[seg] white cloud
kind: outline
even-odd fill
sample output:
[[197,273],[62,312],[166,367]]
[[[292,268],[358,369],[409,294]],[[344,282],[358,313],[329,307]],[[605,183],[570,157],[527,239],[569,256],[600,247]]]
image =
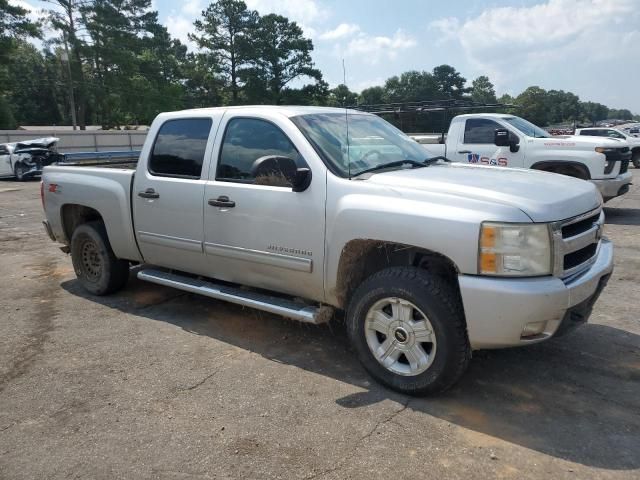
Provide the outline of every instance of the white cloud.
[[352,35],[360,31],[360,27],[356,24],[340,23],[335,29],[327,31],[319,35],[319,39],[324,40],[335,40]]
[[193,17],[199,16],[203,10],[202,3],[201,5],[201,0],[188,0],[181,3],[181,11],[188,16]]
[[331,12],[326,8],[322,7],[317,0],[244,0],[248,8],[256,10],[262,15],[273,13],[282,15],[295,22],[302,28],[306,35],[312,38],[316,36],[318,29],[317,25],[328,18]]
[[385,59],[390,60],[397,58],[398,54],[417,45],[416,40],[399,29],[395,33],[392,37],[384,36],[372,36],[362,33],[356,38],[349,41],[344,50],[344,56],[359,57],[366,63],[372,64],[376,64]]
[[463,22],[455,18],[444,18],[431,22],[430,28],[441,33],[440,42],[457,41],[473,66],[489,75],[498,83],[544,69],[555,63],[562,63],[579,58],[584,62],[590,62],[602,55],[610,57],[614,54],[610,48],[617,48],[605,41],[611,32],[617,37],[616,44],[623,37],[618,27],[630,16],[638,17],[637,0],[549,0],[529,7],[509,7],[489,8],[476,17]]
[[172,13],[167,17],[165,22],[168,30],[172,37],[179,39],[183,44],[187,45],[190,50],[195,50],[196,48],[195,44],[188,38],[188,33],[193,33],[194,29],[193,20],[180,15],[176,15]]

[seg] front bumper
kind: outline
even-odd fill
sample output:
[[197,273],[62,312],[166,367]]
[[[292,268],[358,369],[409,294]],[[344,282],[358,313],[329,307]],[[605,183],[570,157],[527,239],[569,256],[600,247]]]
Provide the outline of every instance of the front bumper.
[[591,182],[595,184],[600,192],[604,200],[607,201],[618,196],[622,195],[628,191],[632,180],[632,175],[630,171],[625,173],[621,174],[614,178],[608,179],[591,180]]
[[[588,318],[594,303],[613,270],[613,245],[607,240],[603,238],[595,261],[587,271],[567,282],[557,277],[546,277],[519,279],[495,278],[467,275],[459,275],[459,284],[465,312],[470,345],[473,349],[490,348],[499,348],[524,345],[545,340],[554,335],[562,327],[561,331],[567,329],[571,323],[576,323],[576,312],[583,322]],[[524,335],[526,326],[533,323],[544,325],[536,335]]]

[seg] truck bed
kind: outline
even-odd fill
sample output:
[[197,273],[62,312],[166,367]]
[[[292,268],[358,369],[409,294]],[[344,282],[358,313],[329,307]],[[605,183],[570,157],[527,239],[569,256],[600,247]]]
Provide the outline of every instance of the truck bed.
[[131,206],[131,191],[135,170],[114,165],[100,167],[75,165],[71,166],[54,165],[43,168],[43,184],[60,186],[52,190],[49,186],[44,193],[45,199],[44,206],[53,234],[59,242],[68,244],[70,240],[64,230],[63,218],[69,208],[90,208],[100,213],[109,233],[109,239],[113,250],[117,257],[132,260],[140,260],[141,256],[136,246]]

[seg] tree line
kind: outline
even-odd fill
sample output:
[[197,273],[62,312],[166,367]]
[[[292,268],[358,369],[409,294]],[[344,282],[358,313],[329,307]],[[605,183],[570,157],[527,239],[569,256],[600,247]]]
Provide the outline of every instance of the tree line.
[[[151,0],[47,0],[51,5],[40,21],[33,22],[24,9],[0,0],[0,129],[14,128],[21,124],[52,125],[77,123],[81,129],[93,123],[109,128],[150,123],[158,112],[199,107],[246,104],[292,104],[341,106],[441,99],[466,99],[488,103],[502,102],[518,106],[518,114],[540,125],[568,122],[593,122],[609,118],[632,119],[629,110],[613,110],[602,104],[582,101],[571,92],[530,87],[516,97],[505,95],[498,98],[488,77],[480,76],[470,83],[453,67],[441,64],[430,71],[409,71],[388,79],[381,85],[354,92],[343,84],[331,89],[312,59],[313,43],[296,23],[276,14],[261,15],[239,0],[215,0],[195,22],[189,38],[197,47],[194,51],[170,35],[166,27],[159,23],[157,11],[152,10]],[[425,117],[407,128],[428,128],[429,119]],[[30,42],[40,38],[41,50]],[[44,31],[54,32],[45,39]]]

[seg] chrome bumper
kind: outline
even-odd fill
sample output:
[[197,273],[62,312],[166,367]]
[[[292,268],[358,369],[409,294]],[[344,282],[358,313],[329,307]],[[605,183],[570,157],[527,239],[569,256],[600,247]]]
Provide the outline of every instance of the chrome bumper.
[[[597,255],[590,268],[568,281],[555,277],[546,277],[519,279],[493,278],[480,276],[464,275],[459,276],[460,289],[466,316],[469,339],[473,349],[488,348],[499,348],[524,345],[545,340],[554,335],[573,307],[587,303],[592,306],[604,284],[613,270],[613,247],[610,241],[602,239]],[[526,334],[525,328],[531,324],[540,325],[540,332],[533,335]]]
[[625,172],[627,173],[621,174],[614,178],[608,179],[591,180],[591,182],[595,184],[600,192],[604,200],[607,201],[623,194],[627,192],[632,180],[632,172]]

